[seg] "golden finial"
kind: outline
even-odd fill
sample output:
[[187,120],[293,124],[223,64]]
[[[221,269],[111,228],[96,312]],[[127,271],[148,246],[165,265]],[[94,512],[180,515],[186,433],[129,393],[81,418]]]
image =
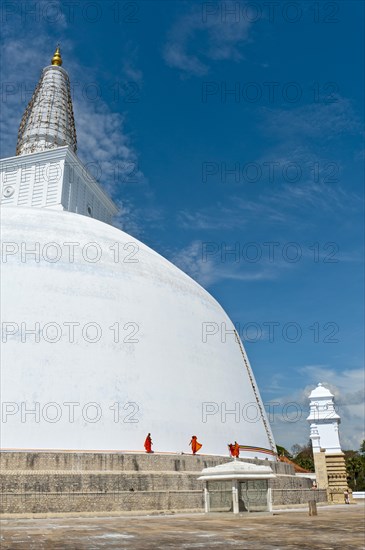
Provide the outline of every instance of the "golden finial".
[[52,65],[62,66],[62,60],[60,52],[60,48],[58,45],[51,61]]

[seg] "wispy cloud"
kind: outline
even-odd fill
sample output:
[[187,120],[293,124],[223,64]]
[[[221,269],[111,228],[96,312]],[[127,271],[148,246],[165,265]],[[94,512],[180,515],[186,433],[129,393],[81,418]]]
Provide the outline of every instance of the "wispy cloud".
[[138,155],[135,149],[131,144],[130,138],[124,130],[124,117],[120,113],[112,111],[104,101],[90,102],[76,96],[73,101],[77,127],[78,145],[78,154],[81,160],[95,167],[95,174],[98,175],[97,167],[100,167],[99,178],[105,187],[111,195],[117,194],[120,189],[129,183],[140,183],[144,182],[144,176],[139,168]]
[[118,214],[114,220],[113,225],[133,236],[141,240],[146,238],[146,227],[150,228],[153,227],[161,229],[164,223],[164,213],[162,208],[154,206],[146,200],[143,204],[136,205],[129,200],[124,198],[122,199],[117,199],[116,203],[118,207]]
[[235,194],[228,197],[225,204],[215,204],[194,212],[185,210],[180,212],[178,216],[178,224],[185,229],[194,229],[219,231],[226,230],[241,230],[258,219],[263,219],[270,224],[285,225],[296,223],[301,226],[311,224],[311,218],[303,218],[302,213],[310,207],[312,213],[336,212],[340,214],[346,211],[358,211],[361,204],[361,199],[357,194],[345,191],[343,187],[311,182],[306,184],[284,184],[275,188],[264,186],[255,199],[245,199]]
[[[259,124],[262,134],[274,138],[269,148],[254,162],[261,176],[256,184],[247,182],[240,176],[239,185],[229,180],[224,182],[227,199],[224,202],[209,206],[194,212],[185,210],[178,214],[178,223],[185,229],[215,230],[217,231],[242,229],[258,219],[266,220],[267,223],[281,225],[295,224],[301,226],[311,224],[314,213],[343,215],[358,212],[362,202],[362,197],[351,190],[351,186],[342,181],[343,166],[337,155],[333,157],[331,141],[362,132],[359,120],[349,100],[338,96],[329,104],[320,103],[288,108],[269,109],[265,108],[260,109],[260,120]],[[253,185],[257,185],[255,199],[239,196],[237,189],[248,185],[252,195]],[[216,183],[214,176],[210,176],[209,183]],[[302,216],[310,211],[311,215]]]
[[123,70],[126,77],[135,83],[141,85],[143,81],[143,75],[142,71],[138,67],[138,47],[130,42],[129,42],[124,46],[123,53]]
[[350,137],[362,135],[362,125],[359,117],[350,99],[337,95],[332,97],[330,102],[321,101],[303,105],[272,108],[263,107],[259,109],[259,128],[264,138],[269,138],[271,142],[270,148],[256,161],[260,163],[268,162],[268,158],[279,167],[289,166],[295,164],[298,168],[300,176],[300,185],[291,186],[305,193],[308,186],[315,190],[314,183],[330,184],[323,186],[327,192],[334,190],[331,196],[346,194],[339,184],[344,166],[344,162],[338,154],[338,150]]
[[[217,243],[210,243],[195,240],[181,250],[170,253],[169,257],[171,261],[203,286],[208,287],[213,284],[222,281],[259,281],[276,279],[282,269],[290,269],[293,265],[283,262],[277,262],[273,264],[269,260],[256,263],[233,262],[222,258],[221,252],[218,248]],[[210,252],[216,249],[215,253]]]
[[343,134],[355,133],[361,131],[361,125],[352,105],[350,100],[339,95],[335,95],[328,103],[321,101],[295,107],[291,106],[284,108],[272,109],[263,107],[261,110],[262,120],[262,129],[265,133],[269,133],[286,141],[290,139],[292,143],[298,143],[302,144],[304,140],[308,139],[321,137],[324,144]]
[[[169,66],[180,70],[186,75],[202,76],[208,73],[210,65],[213,61],[228,60],[238,61],[242,58],[241,45],[248,40],[250,25],[248,18],[241,18],[237,21],[228,16],[222,20],[220,13],[206,15],[204,11],[207,3],[203,3],[192,8],[189,13],[180,17],[170,30],[163,52],[164,59]],[[224,3],[228,13],[235,6],[236,2],[228,0]],[[194,46],[198,37],[200,41],[199,49]]]

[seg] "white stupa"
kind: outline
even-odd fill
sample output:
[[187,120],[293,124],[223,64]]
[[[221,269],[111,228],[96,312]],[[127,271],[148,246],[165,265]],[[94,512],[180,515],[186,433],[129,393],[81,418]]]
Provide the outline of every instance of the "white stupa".
[[339,429],[340,417],[335,410],[334,401],[334,395],[320,383],[309,395],[310,405],[310,413],[307,419],[310,424],[310,438],[312,442],[313,453],[318,453],[322,450],[328,454],[333,454],[342,453],[339,438]]
[[[242,447],[241,456],[275,459],[276,447],[249,362],[231,321],[217,301],[188,276],[147,246],[111,225],[116,207],[76,156],[76,136],[68,77],[58,48],[50,66],[46,67],[21,122],[16,156],[1,160],[1,220],[2,224],[1,305],[2,336],[1,395],[2,400],[1,441],[3,449],[120,450],[141,450],[147,433],[151,431],[155,452],[188,452],[192,433],[203,444],[202,453],[227,455],[227,443],[237,440]],[[207,327],[222,327],[231,332],[225,337],[203,334]]]

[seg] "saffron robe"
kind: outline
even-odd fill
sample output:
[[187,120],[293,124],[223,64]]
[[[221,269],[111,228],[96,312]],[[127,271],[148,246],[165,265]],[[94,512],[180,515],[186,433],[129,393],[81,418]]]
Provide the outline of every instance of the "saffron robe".
[[202,445],[197,441],[197,437],[195,436],[193,436],[191,442],[190,442],[193,454],[194,454],[201,449]]
[[152,440],[149,434],[146,438],[144,445],[145,449],[147,453],[151,453],[152,451]]
[[236,443],[235,444],[233,447],[232,452],[232,456],[238,458],[239,456],[240,450],[239,445],[240,444]]

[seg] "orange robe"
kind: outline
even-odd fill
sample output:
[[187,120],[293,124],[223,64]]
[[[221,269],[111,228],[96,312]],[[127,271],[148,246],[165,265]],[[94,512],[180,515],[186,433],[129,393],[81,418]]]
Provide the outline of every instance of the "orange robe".
[[238,458],[239,456],[240,451],[239,446],[239,445],[237,442],[233,447],[232,452],[232,456]]
[[193,436],[191,442],[191,446],[193,454],[194,454],[201,449],[202,445],[197,441],[197,437],[195,436]]
[[235,456],[234,454],[235,450],[235,446],[233,444],[229,444],[228,446],[230,454],[230,456],[233,456],[231,457]]
[[152,440],[150,436],[148,435],[146,438],[144,445],[145,449],[147,453],[151,453],[152,451]]

